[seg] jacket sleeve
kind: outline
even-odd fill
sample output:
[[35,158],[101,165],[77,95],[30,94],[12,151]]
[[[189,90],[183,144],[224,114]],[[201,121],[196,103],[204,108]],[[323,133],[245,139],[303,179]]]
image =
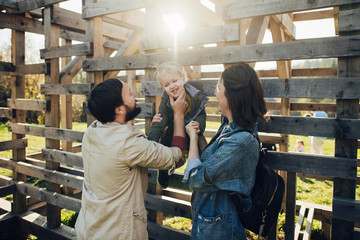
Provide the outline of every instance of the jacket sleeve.
[[239,143],[236,138],[225,138],[220,141],[219,146],[215,152],[211,154],[200,164],[189,170],[189,180],[188,178],[189,187],[193,190],[201,192],[211,192],[220,190],[229,191],[234,191],[249,195],[255,180],[255,171],[258,160],[258,153],[259,153],[257,140],[250,136],[241,143]]
[[125,159],[129,167],[136,167],[138,166],[148,168],[154,168],[166,170],[174,167],[179,160],[182,156],[181,150],[177,147],[167,147],[161,144],[154,141],[149,141],[144,134],[140,131],[136,132],[133,132],[127,136],[127,139],[125,140],[123,156]]
[[159,113],[161,113],[162,121],[153,123],[149,133],[148,135],[148,139],[154,141],[159,142],[160,139],[163,134],[165,127],[168,126],[169,117],[169,113],[168,109],[166,105],[164,96],[163,95],[159,108]]
[[205,130],[206,126],[206,113],[204,108],[199,115],[195,118],[195,122],[196,121],[199,123],[200,127],[200,133],[203,134]]

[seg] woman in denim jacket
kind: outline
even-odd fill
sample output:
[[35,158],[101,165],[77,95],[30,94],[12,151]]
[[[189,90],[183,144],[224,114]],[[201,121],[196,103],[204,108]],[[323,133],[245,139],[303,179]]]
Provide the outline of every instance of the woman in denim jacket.
[[224,239],[228,240],[235,239],[246,239],[245,230],[238,217],[234,206],[229,196],[229,191],[235,191],[240,197],[246,209],[251,209],[251,199],[250,194],[255,181],[255,171],[258,160],[259,146],[255,137],[245,130],[249,130],[257,134],[257,118],[263,118],[267,111],[264,99],[263,88],[255,71],[245,63],[241,63],[226,69],[218,82],[215,94],[218,101],[218,108],[224,117],[223,122],[218,131],[205,149],[200,158],[198,151],[198,143],[199,124],[193,120],[185,127],[190,137],[189,161],[186,168],[183,181],[188,183],[194,193],[192,201],[193,213],[193,224],[191,234],[191,239]]

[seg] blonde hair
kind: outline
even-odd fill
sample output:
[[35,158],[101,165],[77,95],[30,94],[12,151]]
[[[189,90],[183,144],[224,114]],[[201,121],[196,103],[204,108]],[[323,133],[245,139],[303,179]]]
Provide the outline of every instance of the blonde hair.
[[156,66],[156,70],[154,73],[155,79],[162,85],[161,81],[160,79],[162,75],[173,72],[177,72],[182,76],[184,77],[184,82],[188,81],[187,80],[187,74],[183,67],[178,66],[176,63],[168,62],[166,62]]

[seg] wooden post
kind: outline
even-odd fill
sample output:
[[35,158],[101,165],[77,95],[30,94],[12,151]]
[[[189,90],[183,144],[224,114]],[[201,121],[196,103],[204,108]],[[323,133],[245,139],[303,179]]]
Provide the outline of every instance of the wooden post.
[[[144,31],[145,36],[151,33],[148,31],[152,31],[153,27],[157,25],[161,18],[161,14],[156,10],[159,9],[159,5],[155,4],[155,5],[146,8],[146,13],[145,17],[146,21],[145,28],[145,33]],[[152,210],[148,210],[148,221],[156,222],[158,224],[163,224],[163,214],[164,213]],[[148,184],[147,192],[154,194],[162,194],[162,188],[157,184]],[[158,105],[160,101],[160,97],[145,97],[145,102],[151,102],[155,105],[153,109],[153,116],[158,110]],[[145,77],[144,81],[150,81],[154,80],[154,75],[155,69],[145,69]],[[148,134],[150,130],[152,124],[151,123],[152,118],[145,117],[145,133]],[[149,52],[151,51],[146,51]]]
[[[60,104],[61,110],[60,108],[61,116],[60,114],[61,122],[61,128],[66,129],[72,129],[72,96],[70,95],[61,95],[60,98],[61,106]],[[65,151],[72,152],[72,142],[64,141],[61,142],[62,146],[62,150]],[[71,61],[71,57],[66,57],[61,59],[61,68],[64,69],[67,64]],[[62,39],[62,46],[67,45],[71,45],[72,41],[70,40]],[[65,81],[61,82],[63,84],[69,83],[73,82],[69,79],[65,78]]]
[[[53,6],[44,8],[44,26],[45,44],[45,48],[59,46],[60,29],[59,26],[51,24],[52,16]],[[59,115],[60,111],[59,106],[59,95],[45,95],[45,100],[50,100],[51,104],[51,111],[45,113],[45,127],[59,127]],[[45,59],[45,62],[50,64],[50,74],[45,75],[45,83],[52,84],[59,84],[60,79],[59,68],[59,58],[55,58],[51,59]],[[61,222],[61,209],[55,205],[47,204],[47,224],[48,228],[55,228],[60,226]],[[55,149],[59,149],[60,145],[59,139],[57,140],[46,138],[46,148]],[[47,182],[47,189],[56,192],[60,192],[60,185],[49,182]],[[46,168],[51,169],[59,169],[60,163],[50,161],[46,161]]]
[[[61,128],[66,129],[72,129],[72,95],[61,95],[60,98],[60,114]],[[62,151],[72,152],[72,142],[66,141],[61,141]],[[61,67],[63,70],[70,61],[71,61],[71,57],[65,57],[61,59]],[[73,191],[72,189],[67,186],[63,186],[63,191],[65,195],[72,195]],[[61,44],[63,46],[72,44],[72,40],[62,39]],[[63,78],[61,82],[62,84],[71,83],[72,83],[72,80],[68,78]],[[70,166],[71,168],[71,165],[67,165]]]
[[[93,56],[91,57],[86,57],[89,58],[100,58],[104,57],[103,37],[102,24],[102,17],[95,17],[93,18],[87,19],[86,24],[86,41],[92,43],[93,47]],[[94,86],[98,84],[103,81],[103,73],[104,72],[101,71],[97,72],[87,72],[86,74],[87,82],[90,83],[94,83]],[[87,117],[87,122],[88,126],[96,119],[90,114],[88,114]],[[83,6],[87,4],[90,4],[98,2],[97,0],[83,0]]]
[[[12,61],[14,65],[20,65],[25,64],[25,32],[12,30],[11,43],[11,53]],[[25,76],[21,74],[11,77],[11,99],[21,98],[25,98]],[[14,195],[14,202],[12,211],[16,213],[21,213],[26,211],[26,195],[21,194],[17,192]],[[26,119],[25,110],[13,110],[13,116],[16,116],[11,119],[11,122],[18,123],[25,123]],[[14,161],[24,161],[26,157],[26,148],[20,148],[12,151],[12,157]],[[26,176],[13,170],[13,179],[21,181],[26,182]],[[12,139],[19,139],[25,137],[25,135],[12,133]]]
[[[338,77],[360,77],[360,57],[350,57],[338,58]],[[358,119],[359,109],[359,99],[350,100],[336,99],[336,117],[341,118]],[[357,159],[357,140],[335,138],[335,157],[342,157],[352,159]],[[354,223],[333,218],[332,220],[331,239],[353,239],[354,229]],[[355,199],[356,185],[356,180],[349,180],[334,178],[333,197],[343,197],[353,199]],[[340,28],[344,25],[340,23],[343,19],[339,16],[339,36],[346,35],[359,35],[358,31],[350,32],[345,32]],[[360,6],[352,4],[340,6],[339,13],[346,10],[355,10],[355,5],[358,12]]]
[[[294,237],[295,225],[296,197],[296,173],[292,172],[288,172],[280,171],[280,174],[283,178],[286,184],[285,195],[285,206],[283,203],[283,207],[286,211],[285,237],[287,239],[293,239]],[[285,33],[281,26],[272,19],[271,18],[269,24],[272,35],[273,42],[286,42]],[[291,67],[290,62],[284,61],[277,61],[277,67],[278,77],[281,79],[287,79],[291,78]],[[281,98],[281,103],[280,114],[286,116],[290,116],[290,98]],[[283,140],[280,146],[280,151],[284,152],[288,152],[288,135],[282,134],[281,136]]]

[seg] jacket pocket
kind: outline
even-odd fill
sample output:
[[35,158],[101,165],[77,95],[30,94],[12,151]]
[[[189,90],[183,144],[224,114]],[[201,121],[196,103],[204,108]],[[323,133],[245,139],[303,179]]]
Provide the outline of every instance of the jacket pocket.
[[226,233],[226,228],[224,220],[224,215],[220,215],[212,217],[206,217],[200,214],[197,215],[198,223],[197,229],[192,229],[192,231],[196,231],[196,234],[197,238],[195,239],[224,239],[224,237]]
[[137,209],[133,210],[132,217],[133,215],[133,227],[134,225],[133,232],[133,238],[136,239],[148,239],[147,226],[147,212],[145,208],[141,209]]

